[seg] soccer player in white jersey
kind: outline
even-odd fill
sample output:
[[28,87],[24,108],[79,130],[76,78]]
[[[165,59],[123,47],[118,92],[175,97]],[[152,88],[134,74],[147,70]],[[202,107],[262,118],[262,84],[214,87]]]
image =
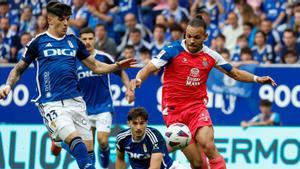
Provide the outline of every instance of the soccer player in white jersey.
[[119,69],[133,66],[134,61],[130,59],[124,60],[110,65],[96,61],[94,57],[90,55],[83,43],[78,38],[73,35],[66,35],[68,24],[68,20],[71,14],[71,8],[67,5],[56,1],[52,1],[47,4],[47,19],[49,27],[46,32],[39,35],[32,40],[26,47],[22,60],[17,63],[10,73],[6,83],[0,90],[0,99],[4,99],[7,96],[22,74],[33,61],[37,72],[36,76],[38,96],[35,101],[39,108],[41,114],[49,132],[54,139],[61,139],[69,145],[70,151],[73,156],[76,160],[80,169],[93,169],[95,168],[88,154],[88,150],[92,150],[92,135],[86,112],[86,105],[82,98],[78,87],[78,83],[76,75],[76,59],[78,59],[95,73],[100,74],[112,72]]

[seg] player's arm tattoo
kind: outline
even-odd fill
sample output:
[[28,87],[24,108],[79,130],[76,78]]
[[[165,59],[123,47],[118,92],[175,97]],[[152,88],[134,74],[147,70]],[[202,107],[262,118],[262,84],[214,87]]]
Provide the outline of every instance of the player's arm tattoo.
[[7,79],[6,84],[10,86],[11,86],[11,89],[15,84],[20,78],[20,77],[24,71],[28,68],[29,64],[28,65],[25,61],[21,60],[22,61],[19,61],[11,71]]

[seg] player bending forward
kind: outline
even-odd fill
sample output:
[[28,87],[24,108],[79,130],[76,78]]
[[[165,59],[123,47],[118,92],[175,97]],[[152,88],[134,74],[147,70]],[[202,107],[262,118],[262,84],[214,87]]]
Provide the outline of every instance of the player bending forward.
[[188,23],[186,31],[185,39],[181,41],[177,41],[172,43],[166,47],[142,69],[137,73],[136,78],[131,81],[131,89],[134,91],[136,87],[140,87],[143,81],[152,73],[165,66],[163,81],[162,102],[163,117],[167,126],[178,122],[186,124],[189,128],[192,134],[192,143],[182,150],[185,155],[190,162],[192,168],[197,169],[202,168],[201,150],[203,151],[209,160],[210,169],[225,169],[226,165],[223,157],[219,154],[214,142],[214,133],[210,116],[206,106],[207,100],[206,82],[210,71],[214,67],[236,80],[246,82],[253,82],[276,85],[273,79],[267,76],[259,77],[245,71],[233,67],[223,59],[220,55],[203,44],[207,37],[206,28],[206,24],[201,16],[197,16]]

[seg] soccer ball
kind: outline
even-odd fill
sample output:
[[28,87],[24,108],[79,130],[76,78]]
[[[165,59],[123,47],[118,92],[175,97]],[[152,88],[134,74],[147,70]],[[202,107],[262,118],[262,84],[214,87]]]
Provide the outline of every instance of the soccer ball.
[[181,149],[185,147],[190,143],[191,139],[191,133],[189,129],[185,124],[181,123],[175,123],[171,125],[170,125],[167,129],[165,133],[166,139],[167,144],[174,150]]

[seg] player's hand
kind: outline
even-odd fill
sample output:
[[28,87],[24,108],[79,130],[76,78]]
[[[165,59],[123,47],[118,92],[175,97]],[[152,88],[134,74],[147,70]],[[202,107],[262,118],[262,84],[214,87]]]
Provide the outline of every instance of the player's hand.
[[249,126],[247,122],[246,121],[242,121],[241,124],[241,125],[243,128],[247,128]]
[[128,102],[129,103],[131,103],[135,100],[135,96],[134,91],[133,91],[129,89],[127,90],[126,91],[126,95],[125,93],[126,99]]
[[140,87],[141,85],[141,80],[139,79],[132,79],[130,83],[130,90],[134,92],[135,89]]
[[135,59],[133,58],[127,58],[129,59],[120,60],[122,61],[117,61],[116,64],[120,69],[132,68],[136,68],[137,67],[136,65],[137,63]]
[[11,89],[10,85],[4,85],[6,86],[2,86],[0,89],[0,100],[5,98],[9,93],[11,90]]
[[268,76],[261,76],[263,77],[258,77],[257,80],[258,83],[265,84],[271,84],[273,86],[277,86],[276,82],[270,77]]

